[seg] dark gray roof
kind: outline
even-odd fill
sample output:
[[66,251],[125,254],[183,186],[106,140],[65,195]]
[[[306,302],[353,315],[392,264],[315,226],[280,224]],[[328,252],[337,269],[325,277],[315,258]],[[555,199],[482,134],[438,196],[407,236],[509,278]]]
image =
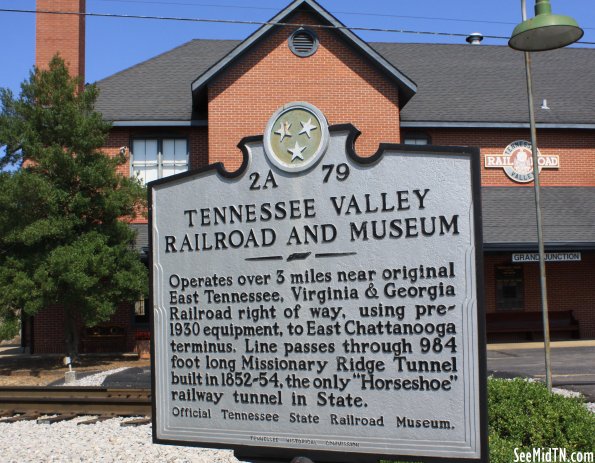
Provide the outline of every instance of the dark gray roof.
[[[517,248],[527,250],[536,249],[537,245],[536,220],[533,187],[483,187],[482,192],[482,204],[484,245],[486,250],[509,249]],[[544,241],[548,249],[595,249],[595,187],[547,187],[541,189],[541,195]],[[527,243],[534,245],[528,249]]]
[[[528,116],[524,54],[504,46],[375,43],[371,45],[418,84],[418,92],[401,113],[401,121],[489,122],[527,123]],[[595,124],[595,91],[595,49],[566,48],[558,50],[532,54],[534,90],[537,122],[559,124]],[[550,110],[539,110],[545,98]]]
[[[371,47],[417,84],[417,93],[402,110],[402,123],[405,127],[427,123],[431,126],[456,123],[494,123],[500,126],[508,124],[528,124],[523,54],[504,46],[383,43],[370,43]],[[98,82],[101,91],[97,106],[106,119],[114,121],[189,121],[193,118],[191,84],[232,51],[240,41],[195,40]],[[556,126],[585,125],[595,128],[595,49],[566,48],[533,54],[534,88],[537,122]],[[539,109],[545,98],[550,111]]]
[[192,99],[191,84],[197,77],[205,72],[237,45],[239,41],[211,40],[193,40],[169,51],[97,82],[100,92],[96,107],[103,115],[105,119],[112,121],[190,121],[192,117]]

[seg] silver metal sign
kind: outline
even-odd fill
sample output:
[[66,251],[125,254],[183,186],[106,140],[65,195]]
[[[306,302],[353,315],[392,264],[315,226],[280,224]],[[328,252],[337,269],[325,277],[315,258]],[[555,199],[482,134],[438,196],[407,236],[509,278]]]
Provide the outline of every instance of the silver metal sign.
[[[359,158],[352,149],[357,132],[351,125],[331,127],[326,150],[318,161],[296,171],[280,166],[266,154],[261,136],[243,141],[244,161],[238,172],[226,173],[220,165],[151,183],[154,438],[156,442],[229,448],[252,458],[310,457],[316,461],[377,461],[379,457],[414,456],[456,461],[486,459],[485,368],[481,298],[481,239],[479,231],[479,158],[477,150],[386,145],[372,158]],[[294,138],[288,148],[308,143],[297,113],[289,131]],[[289,128],[278,118],[265,138]]]

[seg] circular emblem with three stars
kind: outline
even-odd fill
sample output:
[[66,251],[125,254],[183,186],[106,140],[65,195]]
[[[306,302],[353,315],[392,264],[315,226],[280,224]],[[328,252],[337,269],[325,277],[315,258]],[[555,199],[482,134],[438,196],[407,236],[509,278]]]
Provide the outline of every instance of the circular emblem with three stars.
[[326,151],[329,140],[328,125],[326,119],[320,110],[311,104],[303,102],[294,102],[285,105],[276,111],[270,119],[264,132],[264,147],[266,155],[273,164],[282,170],[288,172],[301,172],[314,166]]

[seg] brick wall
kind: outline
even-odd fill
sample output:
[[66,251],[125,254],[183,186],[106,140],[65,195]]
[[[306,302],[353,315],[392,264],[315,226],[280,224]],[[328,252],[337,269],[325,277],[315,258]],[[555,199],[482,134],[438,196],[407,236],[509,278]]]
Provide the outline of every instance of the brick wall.
[[[542,169],[540,173],[540,181],[542,186],[595,186],[595,130],[550,130],[540,129],[537,134],[537,139],[539,150],[542,155],[558,155],[560,159],[560,167],[556,169]],[[459,145],[481,147],[481,177],[483,186],[505,186],[534,187],[532,182],[524,184],[515,182],[506,175],[503,169],[484,168],[486,154],[502,154],[507,145],[517,140],[530,140],[529,130],[496,130],[476,129],[472,130],[452,129],[432,129],[425,132],[430,135],[432,145]]]
[[[320,42],[318,51],[310,57],[298,57],[289,49],[287,41],[296,27],[280,27],[247,53],[210,84],[208,109],[209,117],[209,162],[223,162],[228,170],[235,170],[241,162],[241,154],[236,146],[243,136],[262,134],[269,118],[280,106],[293,101],[306,101],[318,107],[328,119],[329,124],[352,122],[362,133],[356,144],[358,155],[370,155],[376,151],[380,142],[396,142],[400,141],[399,124],[398,93],[394,84],[371,64],[339,39],[336,32],[319,29],[315,30]],[[298,13],[286,22],[312,24],[313,20],[309,14]]]
[[[543,169],[540,174],[541,186],[595,186],[595,175],[592,166],[595,159],[595,131],[547,130],[540,130],[538,134],[539,149],[542,154],[560,155],[560,165],[559,169]],[[197,169],[211,163],[227,159],[234,163],[230,168],[237,167],[241,155],[235,144],[245,135],[263,133],[264,125],[258,128],[254,127],[245,129],[250,130],[238,135],[238,140],[233,140],[231,154],[221,155],[209,150],[209,131],[219,132],[221,130],[210,127],[176,128],[160,127],[134,128],[113,128],[103,151],[111,155],[116,155],[122,146],[130,147],[133,137],[155,137],[180,136],[189,138],[190,168]],[[501,169],[483,168],[486,154],[501,154],[509,143],[521,139],[526,140],[530,138],[527,131],[519,130],[496,130],[476,129],[472,130],[430,129],[426,133],[430,134],[432,145],[458,145],[480,147],[482,168],[481,172],[482,186],[532,187],[533,183],[522,184],[512,181]],[[368,136],[362,135],[358,143],[365,141],[369,150],[363,152],[371,155],[380,142],[395,142],[391,137],[391,131],[388,127],[382,135]],[[117,170],[124,175],[130,175],[130,165],[128,161]],[[276,107],[269,112],[260,116],[265,125]],[[216,118],[210,121],[210,126],[216,123]],[[357,147],[362,155],[362,147],[359,143]],[[347,114],[342,122],[349,122]],[[311,101],[306,96],[304,101]],[[355,123],[360,129],[362,125]]]
[[[546,269],[548,301],[549,311],[557,311],[572,310],[580,325],[580,338],[595,338],[595,293],[593,289],[593,281],[595,281],[595,252],[582,251],[582,260],[578,262],[554,262],[546,263]],[[501,253],[484,255],[485,289],[486,312],[496,312],[496,291],[495,268],[502,265],[511,265],[511,253]],[[539,280],[539,267],[537,263],[529,263],[527,264],[513,264],[523,267],[524,289],[524,311],[541,311],[541,302]]]
[[[52,57],[58,52],[70,69],[71,74],[84,77],[85,73],[85,17],[76,15],[48,14],[36,13],[36,64],[38,68],[46,69]],[[85,12],[85,0],[36,0],[37,11]]]
[[61,307],[57,306],[49,306],[38,312],[33,318],[32,340],[33,342],[31,350],[32,354],[50,353],[63,354],[66,350],[65,341],[64,318],[64,313]]
[[[31,351],[32,354],[63,354],[66,352],[64,323],[64,312],[62,306],[49,306],[37,313],[33,318],[33,345]],[[131,304],[123,303],[118,306],[116,311],[109,321],[99,325],[102,326],[116,326],[126,328],[126,351],[132,351],[135,345],[134,318],[134,313]],[[80,339],[79,348],[79,353],[94,353],[93,349],[84,349],[82,339],[84,327],[82,322],[78,322],[78,327]],[[112,350],[108,344],[103,352],[118,352],[120,349],[114,346]]]

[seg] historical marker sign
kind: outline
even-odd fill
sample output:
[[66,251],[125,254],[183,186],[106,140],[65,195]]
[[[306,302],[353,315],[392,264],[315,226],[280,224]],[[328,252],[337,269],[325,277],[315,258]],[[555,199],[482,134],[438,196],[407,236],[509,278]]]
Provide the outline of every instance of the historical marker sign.
[[309,104],[299,103],[284,107],[273,116],[263,136],[243,140],[244,161],[238,172],[228,173],[216,166],[151,183],[154,438],[156,442],[230,448],[247,457],[286,459],[302,455],[318,461],[376,461],[379,457],[412,456],[458,461],[486,459],[485,375],[481,299],[481,253],[478,151],[466,149],[384,145],[372,158],[360,158],[352,151],[356,130],[350,125],[327,127],[323,114]]

